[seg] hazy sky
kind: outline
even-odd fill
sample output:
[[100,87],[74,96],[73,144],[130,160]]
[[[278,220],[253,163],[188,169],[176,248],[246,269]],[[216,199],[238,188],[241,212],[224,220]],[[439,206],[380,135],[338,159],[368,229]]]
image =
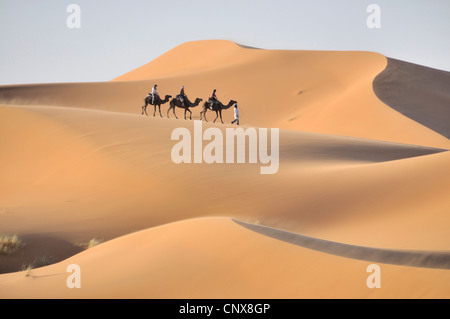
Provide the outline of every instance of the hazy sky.
[[[302,0],[228,0],[224,1],[204,0],[33,0],[0,0],[0,84],[107,81],[146,63],[174,47],[187,41],[209,39],[225,39],[252,46],[268,49],[321,50],[358,50],[379,52],[387,56],[436,68],[450,71],[450,0]],[[377,4],[381,10],[380,28],[369,29],[366,22],[371,13],[366,12],[369,4]],[[80,6],[80,28],[68,28],[66,21],[70,14],[65,11],[70,3]]]

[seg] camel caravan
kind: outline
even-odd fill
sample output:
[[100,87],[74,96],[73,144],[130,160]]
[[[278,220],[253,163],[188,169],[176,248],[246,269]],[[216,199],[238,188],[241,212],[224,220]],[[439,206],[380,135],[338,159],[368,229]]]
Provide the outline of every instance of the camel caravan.
[[[153,116],[157,115],[156,114],[157,107],[161,118],[162,117],[161,110],[161,105],[169,102],[169,107],[167,111],[167,116],[169,119],[169,112],[172,110],[174,117],[178,119],[175,112],[176,107],[184,109],[184,118],[186,121],[186,115],[189,111],[189,119],[192,119],[192,113],[190,109],[199,105],[203,100],[200,98],[196,98],[194,102],[190,101],[184,92],[184,86],[182,86],[180,93],[174,98],[170,95],[165,95],[164,100],[160,97],[157,91],[157,86],[156,83],[149,94],[144,98],[145,105],[142,106],[142,115],[147,115],[147,105],[154,105],[154,111]],[[215,88],[208,100],[203,103],[202,110],[200,113],[200,121],[203,117],[207,123],[206,114],[207,111],[216,111],[216,117],[213,122],[215,122],[219,117],[223,125],[222,115],[222,111],[227,109],[234,105],[235,107],[235,117],[236,119],[237,106],[237,102],[231,99],[228,104],[225,105],[216,98],[216,90]]]

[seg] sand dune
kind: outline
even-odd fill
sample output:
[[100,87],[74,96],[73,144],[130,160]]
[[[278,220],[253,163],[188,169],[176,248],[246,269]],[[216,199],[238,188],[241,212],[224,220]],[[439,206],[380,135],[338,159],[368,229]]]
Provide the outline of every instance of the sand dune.
[[[55,265],[33,270],[26,277],[26,272],[2,275],[0,283],[0,297],[51,298],[120,298],[124,296],[131,298],[309,298],[382,298],[447,297],[449,292],[450,274],[447,270],[441,270],[388,265],[382,265],[382,289],[368,289],[366,283],[368,262],[333,256],[293,245],[252,232],[226,218],[204,218],[183,221],[158,227],[124,236],[95,247]],[[78,264],[81,270],[81,289],[69,289],[65,286],[69,275],[66,271],[67,265]]]
[[[99,298],[108,297],[141,298],[242,298],[343,298],[449,298],[449,276],[447,269],[426,269],[419,263],[404,262],[393,266],[391,261],[418,257],[446,261],[450,244],[448,233],[450,202],[450,141],[433,126],[406,116],[379,100],[372,87],[374,79],[386,67],[387,59],[379,54],[364,52],[275,51],[246,48],[227,41],[198,41],[184,44],[143,66],[107,83],[44,84],[0,87],[0,233],[18,233],[28,245],[13,256],[0,255],[0,297]],[[171,158],[171,151],[176,142],[170,139],[173,130],[183,127],[193,132],[195,122],[165,118],[167,105],[162,106],[163,118],[140,115],[142,99],[156,81],[161,95],[175,95],[183,83],[190,98],[207,98],[214,87],[222,101],[239,100],[243,127],[280,127],[279,171],[272,175],[260,175],[261,164],[175,164]],[[300,246],[247,229],[241,225],[253,225],[253,230],[269,229],[326,244],[328,250],[319,251]],[[77,263],[82,267],[83,289],[68,289],[65,284],[67,264]],[[383,289],[368,289],[366,267],[371,262],[380,263],[383,275]],[[23,272],[10,273],[39,256],[49,257],[55,264],[32,270],[30,277]],[[339,255],[343,247],[356,247],[366,253],[372,248],[384,258]],[[224,112],[225,124],[202,123],[204,129],[217,127],[224,136],[233,111]],[[104,239],[105,243],[83,252],[80,245],[95,237]],[[176,109],[177,115],[182,118],[182,109]],[[196,119],[200,110],[192,109]]]

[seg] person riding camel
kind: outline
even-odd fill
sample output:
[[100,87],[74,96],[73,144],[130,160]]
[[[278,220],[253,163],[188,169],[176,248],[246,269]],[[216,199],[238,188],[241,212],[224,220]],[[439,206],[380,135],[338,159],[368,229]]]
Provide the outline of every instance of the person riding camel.
[[216,94],[216,89],[214,89],[209,99],[210,101],[210,108],[212,111],[213,107],[213,104],[218,101]]
[[151,96],[152,94],[152,104],[154,105],[156,97],[159,97],[159,95],[157,91],[157,84],[155,84],[152,89]]
[[182,86],[181,89],[179,96],[179,98],[181,101],[183,108],[185,105],[184,106],[185,99],[187,99],[186,94],[185,96],[184,86]]

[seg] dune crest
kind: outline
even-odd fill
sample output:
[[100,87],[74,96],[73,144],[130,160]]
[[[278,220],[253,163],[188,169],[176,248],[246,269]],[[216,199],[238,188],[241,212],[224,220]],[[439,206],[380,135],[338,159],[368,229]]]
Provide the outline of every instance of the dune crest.
[[156,78],[171,76],[179,76],[208,71],[228,67],[249,61],[255,58],[254,53],[247,50],[242,50],[242,47],[230,41],[220,40],[205,40],[201,41],[195,41],[183,43],[148,63],[138,68],[116,78],[112,81],[123,81],[152,80]]

